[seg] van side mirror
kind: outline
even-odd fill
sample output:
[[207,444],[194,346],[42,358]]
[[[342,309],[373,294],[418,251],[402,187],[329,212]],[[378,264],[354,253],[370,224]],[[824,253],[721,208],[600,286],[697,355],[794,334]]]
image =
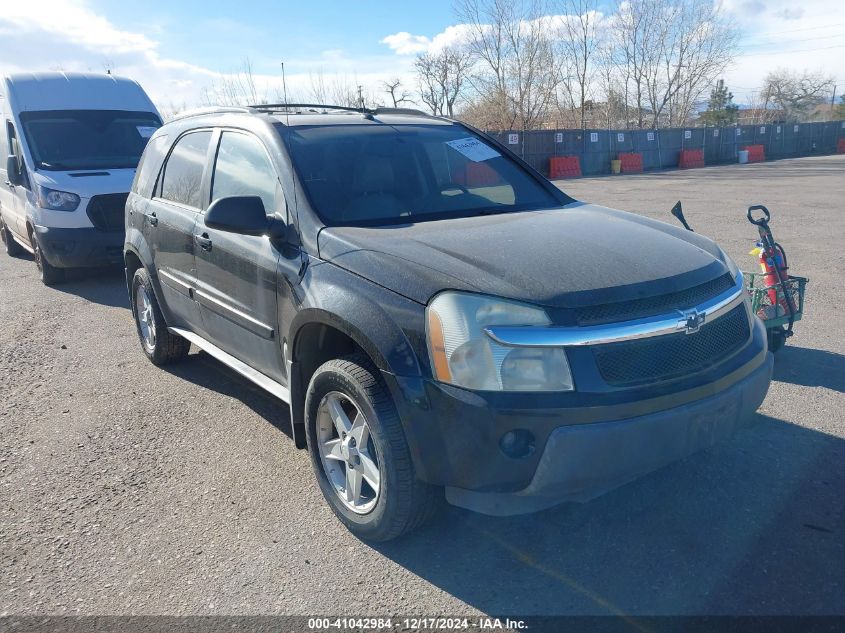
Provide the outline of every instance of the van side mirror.
[[204,220],[207,227],[214,229],[245,235],[264,235],[268,230],[272,221],[268,218],[261,196],[231,196],[215,200],[206,211]]
[[8,155],[6,163],[7,177],[9,184],[17,186],[23,184],[23,179],[21,171],[19,167],[18,161],[15,155]]

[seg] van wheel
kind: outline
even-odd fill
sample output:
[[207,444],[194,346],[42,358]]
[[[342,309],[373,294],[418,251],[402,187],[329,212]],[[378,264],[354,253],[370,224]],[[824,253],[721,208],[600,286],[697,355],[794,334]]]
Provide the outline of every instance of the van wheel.
[[405,435],[391,398],[376,369],[366,356],[354,354],[343,358],[329,361],[317,369],[310,382],[305,403],[307,440],[313,468],[322,493],[334,512],[350,531],[360,538],[375,541],[387,541],[417,528],[435,513],[442,498],[441,490],[416,479]]
[[53,267],[44,256],[38,240],[33,233],[31,239],[34,260],[38,269],[41,281],[47,286],[51,286],[61,283],[65,278],[65,269]]
[[183,359],[188,354],[190,347],[190,342],[180,336],[173,334],[168,330],[155,296],[149,276],[146,270],[142,267],[135,272],[132,282],[131,306],[142,348],[145,354],[154,365],[163,365]]
[[12,236],[10,231],[1,218],[0,219],[0,237],[4,245],[4,249],[7,254],[12,257],[17,257],[22,253],[23,249]]

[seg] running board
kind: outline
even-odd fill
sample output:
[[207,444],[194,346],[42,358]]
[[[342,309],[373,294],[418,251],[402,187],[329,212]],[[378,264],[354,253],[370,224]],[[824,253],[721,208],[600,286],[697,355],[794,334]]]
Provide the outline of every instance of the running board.
[[168,327],[168,331],[189,341],[225,365],[273,395],[286,403],[290,404],[290,393],[288,388],[257,371],[249,366],[193,332],[178,328]]

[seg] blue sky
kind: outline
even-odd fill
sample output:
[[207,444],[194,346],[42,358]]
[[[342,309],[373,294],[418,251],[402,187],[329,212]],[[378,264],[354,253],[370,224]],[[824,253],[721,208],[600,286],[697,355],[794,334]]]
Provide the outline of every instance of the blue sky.
[[[21,0],[5,3],[0,15],[0,73],[54,69],[102,72],[107,68],[139,80],[160,107],[169,110],[201,104],[212,86],[250,60],[262,91],[270,98],[280,95],[280,61],[285,60],[290,95],[307,96],[313,76],[321,70],[329,79],[339,77],[385,99],[380,82],[397,76],[410,88],[414,89],[413,62],[415,54],[457,40],[461,29],[449,0],[410,2],[360,0],[356,2],[325,0],[320,2],[253,0],[228,1],[172,0]],[[845,0],[720,0],[741,31],[741,50],[724,77],[740,104],[761,86],[765,73],[778,68],[819,70],[838,79],[840,95],[845,91]]]
[[[114,25],[127,30],[138,30],[160,39],[162,55],[226,71],[238,66],[243,58],[248,57],[254,62],[258,72],[276,72],[280,60],[286,59],[289,72],[297,72],[296,61],[320,58],[325,51],[339,51],[358,57],[389,56],[391,50],[379,41],[387,35],[403,31],[435,35],[455,21],[450,0],[430,0],[423,3],[327,0],[319,2],[276,2],[265,0],[238,3],[242,10],[232,11],[233,2],[219,2],[146,0],[142,18],[138,18],[134,3],[120,3],[98,0],[89,5],[98,12],[109,16]],[[228,50],[226,55],[221,55],[221,46]]]

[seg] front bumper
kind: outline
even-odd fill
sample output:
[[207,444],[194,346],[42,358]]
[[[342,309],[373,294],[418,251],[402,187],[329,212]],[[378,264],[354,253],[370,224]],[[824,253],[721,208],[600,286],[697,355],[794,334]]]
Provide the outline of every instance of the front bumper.
[[35,225],[35,232],[44,257],[54,267],[63,268],[105,266],[122,263],[123,258],[124,231],[106,232],[93,227],[71,228],[58,228]]
[[524,489],[513,493],[481,492],[452,487],[446,487],[446,499],[453,504],[489,515],[511,515],[537,511],[565,501],[587,501],[661,467],[710,447],[730,437],[739,429],[750,424],[768,389],[773,368],[773,355],[768,352],[765,363],[748,376],[725,391],[696,402],[660,412],[619,421],[558,427],[550,435],[531,481]]
[[[428,483],[445,486],[449,502],[489,514],[512,514],[538,510],[566,500],[586,500],[728,437],[738,428],[749,423],[768,390],[774,360],[766,348],[766,332],[761,322],[754,318],[750,342],[733,356],[707,371],[662,385],[594,392],[518,394],[467,391],[425,379],[385,375],[406,433],[418,477]],[[504,433],[517,429],[529,430],[535,439],[535,450],[522,458],[507,457],[498,446]]]

